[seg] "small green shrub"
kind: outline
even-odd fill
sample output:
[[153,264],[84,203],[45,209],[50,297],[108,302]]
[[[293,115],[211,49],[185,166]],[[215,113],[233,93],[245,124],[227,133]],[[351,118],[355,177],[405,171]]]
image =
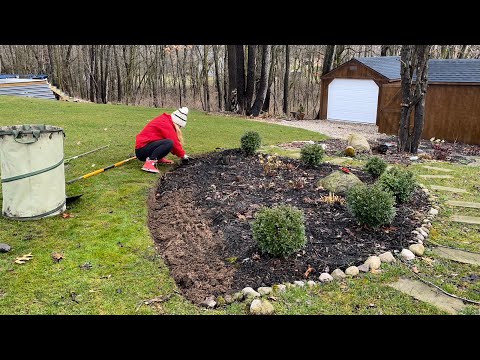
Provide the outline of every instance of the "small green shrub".
[[373,156],[371,157],[370,157],[365,165],[364,169],[369,173],[375,178],[377,178],[386,170],[387,166],[387,162],[385,161],[381,158],[377,156]]
[[270,254],[274,256],[288,256],[303,247],[306,243],[304,219],[304,214],[302,210],[288,205],[282,205],[270,208],[266,207],[258,211],[252,224],[253,237],[257,242],[262,251]]
[[360,184],[353,187],[348,191],[346,199],[348,209],[355,217],[360,224],[375,227],[382,225],[391,223],[396,213],[395,204],[395,199],[393,195],[385,190],[377,184],[369,185]]
[[408,170],[396,167],[393,167],[387,171],[382,174],[379,179],[379,182],[383,189],[392,192],[396,199],[398,203],[404,203],[410,199],[415,189],[415,181],[412,172]]
[[256,152],[255,151],[259,149],[261,145],[261,139],[260,135],[256,132],[252,131],[247,131],[241,138],[241,148],[247,156],[252,155]]
[[320,164],[324,156],[325,152],[321,145],[317,144],[307,144],[301,148],[301,159],[307,166],[312,167]]

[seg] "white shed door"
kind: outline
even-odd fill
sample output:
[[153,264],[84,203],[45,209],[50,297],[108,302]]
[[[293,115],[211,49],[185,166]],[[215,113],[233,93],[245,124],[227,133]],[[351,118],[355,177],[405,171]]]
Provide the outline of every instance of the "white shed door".
[[376,123],[377,108],[378,100],[378,93],[379,89],[377,85],[373,80],[353,79],[335,79],[329,84],[328,93],[327,120],[341,120],[365,123]]

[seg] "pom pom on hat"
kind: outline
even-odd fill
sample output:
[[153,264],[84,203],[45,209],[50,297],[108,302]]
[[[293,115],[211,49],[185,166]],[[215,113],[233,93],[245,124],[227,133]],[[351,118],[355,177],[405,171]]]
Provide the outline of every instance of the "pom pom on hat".
[[187,118],[188,111],[189,111],[187,107],[181,107],[173,112],[171,116],[174,123],[181,127],[185,127],[186,126]]

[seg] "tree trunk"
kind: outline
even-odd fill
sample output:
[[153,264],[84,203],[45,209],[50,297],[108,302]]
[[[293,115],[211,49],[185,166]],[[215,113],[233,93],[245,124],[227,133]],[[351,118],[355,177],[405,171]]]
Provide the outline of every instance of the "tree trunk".
[[94,75],[95,57],[94,46],[96,45],[90,45],[89,48],[89,66],[90,64],[89,73],[89,88],[90,86],[89,94],[89,98],[91,102],[95,102],[95,94],[96,94],[94,82],[95,82]]
[[205,110],[210,113],[210,105],[209,101],[210,99],[209,88],[208,67],[208,46],[204,44],[203,49],[203,68],[204,86],[205,106]]
[[390,48],[390,45],[381,45],[381,56],[387,56],[387,54]]
[[222,91],[220,77],[218,57],[218,50],[217,45],[212,45],[213,50],[214,62],[215,71],[216,83],[218,102],[218,110],[221,111],[222,109]]
[[244,45],[235,45],[236,53],[236,64],[237,72],[236,70],[237,91],[238,113],[245,114],[245,72],[244,49]]
[[[398,151],[415,153],[417,152],[424,124],[424,117],[425,99],[428,82],[428,64],[430,45],[403,45],[401,51],[401,86],[402,98],[400,120],[399,130],[397,142],[398,142]],[[414,125],[412,131],[410,129],[410,120],[412,109],[415,109],[414,120]],[[412,86],[414,73],[416,74],[415,87]]]
[[246,97],[245,101],[246,105],[246,115],[251,115],[251,108],[253,100],[255,80],[255,70],[256,64],[255,60],[256,54],[256,45],[248,45],[248,55],[247,76],[246,93]]
[[414,95],[415,99],[414,127],[409,152],[416,154],[417,152],[424,126],[424,118],[425,102],[428,83],[428,62],[430,49],[431,45],[417,45],[416,78],[415,90]]
[[466,56],[468,45],[463,44],[459,52],[457,57],[460,59],[465,58]]
[[335,50],[335,45],[327,45],[323,61],[322,74],[322,76],[329,72],[330,71],[333,59],[333,57]]
[[227,97],[228,101],[228,105],[227,110],[231,111],[235,111],[237,110],[232,108],[232,99],[235,95],[234,94],[237,88],[236,74],[237,70],[236,63],[236,52],[235,45],[227,45],[228,59],[228,86],[229,84],[228,91],[228,95]]
[[287,115],[288,117],[289,112],[288,95],[289,85],[290,63],[290,47],[289,45],[285,45],[285,64],[284,85],[284,89],[283,95],[284,93],[283,104],[283,113]]
[[337,45],[335,49],[334,64],[335,67],[338,67],[341,63],[343,53],[345,49],[345,45]]
[[114,44],[113,47],[115,59],[116,72],[117,80],[117,102],[122,102],[123,96],[123,89],[121,73],[118,56],[116,49],[117,48]]
[[277,49],[275,45],[271,45],[271,62],[268,80],[267,90],[264,103],[262,107],[262,111],[264,112],[268,112],[270,107],[271,87],[275,76],[277,59]]
[[259,88],[254,104],[252,108],[252,116],[258,116],[262,108],[267,90],[268,84],[269,71],[270,63],[271,49],[270,45],[262,45],[262,63],[261,76],[260,81]]
[[227,47],[225,44],[224,48],[224,52],[223,73],[223,109],[228,110],[229,108],[228,101],[229,97],[228,92],[228,58]]
[[55,86],[58,86],[57,77],[56,79],[55,72],[55,67],[54,50],[53,45],[47,45],[48,56],[49,60],[49,65],[48,69],[49,73],[48,75],[50,79],[50,83]]

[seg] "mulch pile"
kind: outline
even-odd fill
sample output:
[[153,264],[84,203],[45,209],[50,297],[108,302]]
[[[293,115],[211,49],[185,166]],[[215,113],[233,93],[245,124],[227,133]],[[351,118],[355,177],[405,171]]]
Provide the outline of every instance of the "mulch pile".
[[[320,201],[321,195],[328,195],[327,191],[317,188],[316,182],[340,167],[332,164],[323,164],[313,169],[305,167],[299,160],[280,157],[281,165],[270,175],[266,175],[258,156],[245,157],[238,148],[208,154],[165,174],[158,182],[158,188],[149,196],[149,227],[159,252],[169,267],[171,274],[186,297],[193,302],[200,303],[208,296],[230,294],[247,286],[256,287],[303,279],[317,279],[320,273],[359,264],[371,255],[408,246],[412,238],[411,231],[419,226],[429,207],[426,195],[421,190],[416,191],[410,202],[397,207],[397,213],[391,226],[369,229],[358,225],[345,206],[339,203],[331,204]],[[307,244],[303,249],[286,258],[275,258],[261,252],[252,235],[251,224],[257,211],[264,206],[270,206],[288,203],[303,210],[305,215]],[[366,183],[374,182],[370,175],[356,169],[350,170]]]

